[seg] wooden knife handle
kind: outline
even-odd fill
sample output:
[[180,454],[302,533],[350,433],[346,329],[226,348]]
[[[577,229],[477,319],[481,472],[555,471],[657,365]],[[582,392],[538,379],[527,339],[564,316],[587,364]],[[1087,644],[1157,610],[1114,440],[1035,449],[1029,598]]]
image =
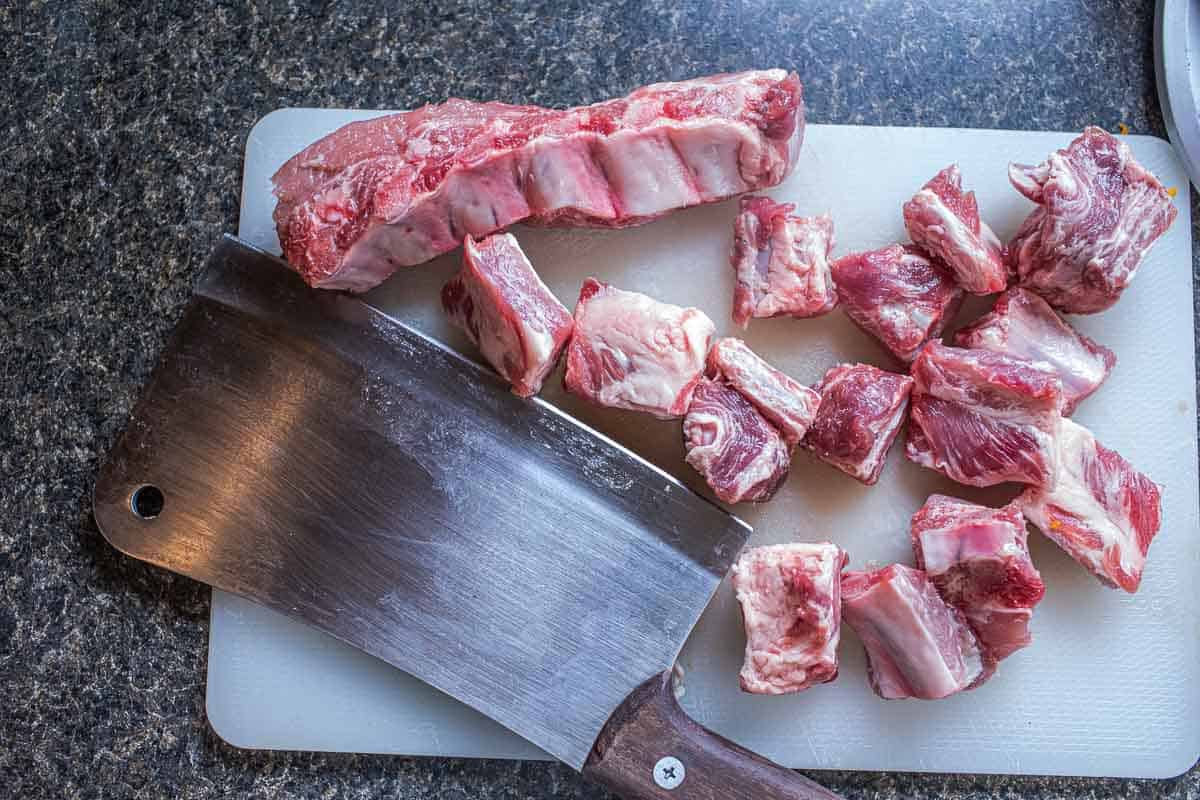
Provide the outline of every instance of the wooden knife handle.
[[670,671],[648,681],[634,691],[614,713],[602,731],[583,771],[584,776],[604,785],[626,800],[729,800],[736,797],[751,800],[842,800],[839,796],[795,772],[775,764],[711,732],[689,718],[678,705],[672,689]]

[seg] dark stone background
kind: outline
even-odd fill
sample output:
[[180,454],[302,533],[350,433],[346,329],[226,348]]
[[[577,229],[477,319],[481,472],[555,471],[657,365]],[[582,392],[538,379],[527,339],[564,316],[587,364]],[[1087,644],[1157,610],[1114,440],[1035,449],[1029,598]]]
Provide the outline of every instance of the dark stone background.
[[[450,95],[558,105],[596,101],[653,81],[752,67],[789,66],[801,73],[813,122],[1076,130],[1091,122],[1163,135],[1152,64],[1152,4],[1118,0],[795,2],[362,2],[56,2],[0,3],[0,509],[0,796],[92,798],[605,798],[567,769],[548,764],[239,752],[223,744],[205,725],[204,692],[208,589],[126,559],[105,544],[90,517],[88,493],[99,462],[123,426],[131,405],[188,296],[193,277],[216,237],[236,227],[243,141],[257,118],[279,106],[410,107]],[[851,797],[1200,797],[1200,770],[1167,782],[832,773],[817,776]]]

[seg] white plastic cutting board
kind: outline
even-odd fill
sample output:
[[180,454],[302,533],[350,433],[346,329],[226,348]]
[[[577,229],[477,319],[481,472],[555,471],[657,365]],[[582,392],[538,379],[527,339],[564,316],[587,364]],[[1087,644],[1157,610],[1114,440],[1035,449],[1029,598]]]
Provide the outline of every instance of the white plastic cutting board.
[[[701,723],[787,766],[811,768],[1167,777],[1187,769],[1200,753],[1200,567],[1189,197],[1186,174],[1164,140],[1129,137],[1140,159],[1178,192],[1179,220],[1150,253],[1137,280],[1115,309],[1076,320],[1080,329],[1116,350],[1120,362],[1109,381],[1076,417],[1164,487],[1164,519],[1139,595],[1107,590],[1039,535],[1031,536],[1033,555],[1049,589],[1035,616],[1035,644],[1004,662],[997,676],[979,690],[936,702],[878,700],[867,687],[861,645],[847,629],[841,645],[841,675],[835,682],[787,698],[743,695],[736,682],[743,644],[738,610],[726,584],[708,609],[682,653],[684,708]],[[490,757],[545,757],[499,726],[398,671],[300,624],[217,590],[213,597],[207,711],[217,734],[242,747]],[[768,194],[797,203],[800,213],[833,212],[840,254],[904,239],[900,204],[937,170],[955,160],[978,196],[983,215],[1005,239],[1031,207],[1005,181],[1008,161],[1035,162],[1073,138],[1070,134],[967,130],[810,126],[794,177]],[[541,276],[570,308],[588,274],[669,302],[700,307],[728,334],[732,276],[727,260],[735,205],[731,202],[672,214],[648,226],[623,231],[515,230]],[[934,490],[999,503],[1009,492],[967,490],[907,462],[896,446],[878,485],[869,489],[800,452],[784,491],[762,509],[737,509],[756,529],[752,544],[830,539],[849,551],[852,566],[909,559],[908,518]],[[285,159],[314,139],[370,112],[291,109],[268,114],[253,130],[247,145],[240,236],[277,253],[269,177]],[[895,366],[882,350],[837,312],[823,319],[754,321],[745,337],[755,350],[800,380],[813,383],[837,360],[860,360]],[[702,484],[683,462],[679,423],[581,405],[562,395],[557,376],[548,381],[547,397],[698,488]],[[456,268],[457,254],[400,273],[369,297],[379,307],[458,347],[466,343],[442,318],[435,293]],[[976,302],[963,315],[980,313]]]

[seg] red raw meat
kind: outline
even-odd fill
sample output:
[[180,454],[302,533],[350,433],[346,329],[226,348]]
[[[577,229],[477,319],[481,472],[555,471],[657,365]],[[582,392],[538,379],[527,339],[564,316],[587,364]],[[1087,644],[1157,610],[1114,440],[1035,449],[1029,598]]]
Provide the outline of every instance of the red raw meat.
[[822,398],[818,412],[803,441],[804,446],[820,458],[867,485],[875,484],[882,470],[888,450],[902,424],[913,382],[908,376],[888,372],[867,364],[843,364],[831,368],[816,387]]
[[1002,291],[1008,282],[999,242],[994,233],[981,221],[974,192],[962,192],[961,176],[957,165],[951,165],[940,172],[903,206],[903,215],[906,228],[914,243],[943,261],[953,271],[960,286],[968,292],[975,294],[988,294]]
[[516,394],[527,397],[537,393],[570,337],[574,323],[571,315],[540,279],[511,234],[499,234],[476,243],[469,235],[464,242],[462,270],[442,288],[441,302],[451,321],[464,330],[497,372],[511,383]]
[[1160,488],[1113,451],[1102,446],[1087,429],[1069,420],[1064,420],[1057,440],[1059,469],[1053,489],[1030,488],[1015,501],[1032,523],[1105,584],[1133,593],[1138,589],[1150,544],[1159,530],[1161,519]]
[[974,688],[991,676],[991,672],[985,664],[976,638],[961,612],[945,603],[923,571],[897,564],[871,572],[845,572],[842,578],[843,619],[856,633],[866,649],[870,684],[877,695],[885,699],[939,699],[961,691]]
[[778,429],[790,446],[795,446],[805,434],[814,419],[820,404],[820,395],[771,366],[752,351],[742,340],[734,338],[720,338],[713,346],[708,355],[708,377],[722,379],[756,407],[759,412]]
[[797,76],[776,68],[645,86],[624,98],[567,110],[456,100],[345,126],[294,155],[273,177],[278,204],[274,216],[283,252],[289,263],[313,286],[365,292],[400,267],[419,264],[458,246],[466,235],[484,236],[523,220],[549,225],[619,227],[642,223],[678,208],[711,202],[778,184],[796,163],[804,131],[802,88]]
[[1113,352],[1079,333],[1066,322],[1038,295],[1020,288],[1013,288],[1000,296],[991,312],[956,334],[955,342],[959,347],[985,349],[1051,365],[1062,383],[1064,400],[1063,415],[1070,416],[1083,399],[1091,395],[1104,381],[1115,365],[1116,357]]
[[718,498],[729,505],[745,501],[762,502],[771,499],[787,477],[791,451],[777,430],[737,391],[723,383],[705,379],[696,387],[683,426],[687,462],[704,476]]
[[1029,553],[1025,519],[1015,506],[994,509],[935,493],[912,518],[911,533],[917,567],[926,573],[946,602],[962,611],[978,639],[987,661],[995,662],[1030,644],[1032,639],[1028,629],[1033,607],[1043,598],[1045,587]]
[[1174,221],[1178,211],[1159,180],[1136,161],[1128,145],[1098,127],[1089,127],[1065,149],[1054,152],[1038,166],[1011,164],[1008,172],[1013,187],[1039,206],[1030,214],[1008,246],[1009,267],[1021,285],[1043,296],[1052,306],[1066,313],[1094,313],[1112,306],[1133,278],[1146,252]]
[[832,272],[840,304],[847,315],[863,330],[876,338],[895,356],[905,362],[910,362],[925,342],[940,335],[946,324],[952,320],[962,302],[963,294],[947,269],[914,246],[894,244],[877,250],[844,256],[833,263]]
[[833,223],[828,215],[809,218],[789,216],[796,206],[790,203],[777,203],[766,197],[746,196],[740,200],[741,212],[735,221],[731,261],[736,274],[732,316],[735,323],[745,329],[751,318],[768,318],[780,316],[811,317],[822,315],[833,309],[837,300],[828,257],[834,245]]
[[696,384],[700,381],[715,325],[701,310],[662,303],[640,293],[621,290],[591,278],[585,280],[575,311],[575,328],[567,350],[565,389],[598,405],[648,412],[662,419],[681,417],[688,409]]
[[911,373],[915,381],[906,452],[909,459],[968,485],[987,486],[1013,480],[1038,485],[1052,483],[1055,460],[1054,440],[1061,417],[1062,398],[1061,385],[1051,366],[989,351],[946,347],[937,341],[926,345],[913,363]]
[[840,639],[841,615],[841,573],[847,561],[847,555],[835,545],[825,542],[816,544],[798,543],[774,545],[748,549],[740,556],[731,573],[733,587],[741,607],[747,639],[744,664],[740,673],[741,689],[750,693],[774,695],[797,692],[834,679],[838,672],[837,650]]

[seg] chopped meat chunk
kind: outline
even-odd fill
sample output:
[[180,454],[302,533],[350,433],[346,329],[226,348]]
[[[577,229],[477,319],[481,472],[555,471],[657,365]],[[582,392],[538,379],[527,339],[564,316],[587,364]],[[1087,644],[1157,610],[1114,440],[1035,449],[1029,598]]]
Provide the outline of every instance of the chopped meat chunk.
[[1128,145],[1098,127],[1089,127],[1065,149],[1054,152],[1040,166],[1010,165],[1009,178],[1016,189],[1039,206],[1030,214],[1008,246],[1009,266],[1019,284],[1043,296],[1052,306],[1066,313],[1094,313],[1112,306],[1133,279],[1146,252],[1173,222],[1178,211],[1159,180],[1136,161]]
[[843,619],[858,635],[866,650],[870,684],[877,695],[885,699],[915,698],[938,699],[977,686],[990,676],[975,636],[961,612],[945,603],[923,571],[897,564],[872,572],[845,572],[842,578]]
[[981,223],[974,192],[963,193],[958,165],[951,165],[940,172],[923,187],[903,208],[905,226],[913,242],[946,263],[954,273],[960,286],[968,292],[975,294],[988,294],[1002,291],[1008,282],[998,240],[989,228]]
[[774,545],[748,549],[739,558],[732,571],[732,583],[742,611],[746,635],[745,661],[740,673],[741,688],[746,692],[773,695],[797,692],[834,679],[838,672],[837,648],[840,640],[841,614],[841,573],[847,561],[847,555],[835,545],[826,542],[814,544],[801,543]]
[[804,445],[818,457],[865,484],[875,484],[882,470],[888,449],[895,438],[903,421],[913,383],[911,378],[864,364],[841,364],[830,369],[816,387],[821,397],[818,412],[803,441]]
[[961,305],[963,294],[947,269],[914,246],[894,244],[877,250],[844,256],[833,263],[832,270],[840,304],[845,312],[862,330],[878,339],[889,351],[904,362],[910,362],[925,342],[939,335]]
[[298,152],[272,177],[278,202],[273,216],[286,260],[313,286],[365,292],[401,267],[420,264],[459,245],[466,235],[484,236],[523,220],[549,225],[618,227],[643,223],[670,211],[776,185],[790,172],[798,156],[804,129],[802,88],[797,76],[776,68],[646,86],[623,98],[566,110],[451,99],[444,103],[347,125]]
[[708,376],[722,379],[756,407],[759,412],[778,429],[790,446],[796,445],[802,438],[815,417],[820,401],[820,395],[770,365],[758,356],[739,338],[720,338],[708,354]]
[[568,348],[565,384],[567,390],[599,405],[647,412],[664,419],[680,417],[687,411],[694,388],[703,375],[705,359],[716,327],[702,311],[659,302],[643,294],[621,290],[590,278],[584,283],[575,312],[575,330]]
[[912,518],[911,532],[917,567],[925,571],[945,601],[962,611],[977,637],[986,660],[997,661],[1030,644],[1031,638],[1028,628],[1033,608],[1044,596],[1045,587],[1028,551],[1026,524],[1020,510],[1011,505],[1000,509],[994,509],[935,493]]
[[730,504],[741,502],[762,502],[771,499],[786,478],[789,470],[791,450],[776,429],[738,392],[724,383],[705,379],[696,387],[683,426],[687,462],[702,474],[719,499]]
[[441,295],[443,308],[455,324],[464,330],[494,369],[512,385],[516,394],[527,397],[538,393],[547,374],[552,370],[569,338],[574,324],[570,313],[541,281],[511,234],[501,234],[476,242],[469,236],[465,239],[462,270],[444,286]]
[[828,257],[834,245],[833,223],[828,215],[810,218],[789,216],[795,205],[788,203],[776,203],[768,198],[751,196],[741,198],[741,212],[735,221],[734,243],[731,259],[735,272],[733,321],[744,329],[751,318],[769,318],[778,316],[811,317],[827,313],[835,306],[837,299]]
[[921,350],[910,371],[915,381],[906,452],[911,461],[938,471],[959,482],[976,486],[988,486],[1008,481],[1044,485],[1053,481],[1055,458],[1053,440],[1058,430],[1062,399],[1060,382],[1050,366],[990,351],[950,348],[933,341]]
[[1064,420],[1057,439],[1059,468],[1053,489],[1031,488],[1015,501],[1032,523],[1105,584],[1133,593],[1138,589],[1150,545],[1159,529],[1161,519],[1160,490],[1156,484],[1135,469],[1118,454],[1100,444],[1087,429],[1069,420]]
[[1053,311],[1041,297],[1021,288],[1013,288],[1000,296],[991,312],[956,334],[955,341],[960,347],[985,349],[1051,365],[1062,384],[1064,400],[1063,414],[1069,416],[1081,401],[1092,394],[1105,380],[1117,360],[1113,352],[1079,333]]

